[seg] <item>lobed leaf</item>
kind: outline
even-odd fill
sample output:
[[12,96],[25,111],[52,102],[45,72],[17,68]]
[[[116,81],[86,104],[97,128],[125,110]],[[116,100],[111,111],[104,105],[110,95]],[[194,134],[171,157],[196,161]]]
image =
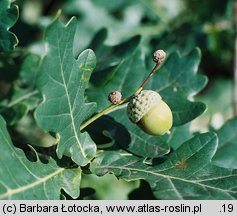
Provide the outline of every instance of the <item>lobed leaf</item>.
[[19,14],[18,8],[16,5],[10,6],[11,2],[10,0],[1,0],[0,3],[0,53],[3,52],[11,51],[17,44],[18,42],[17,37],[11,32],[9,30],[16,22],[18,18]]
[[211,160],[217,149],[217,136],[213,133],[206,133],[204,134],[200,134],[182,144],[177,150],[169,155],[166,161],[158,165],[148,166],[143,163],[143,159],[134,156],[125,152],[114,151],[101,153],[100,157],[99,157],[94,160],[91,168],[94,173],[98,175],[103,175],[107,173],[113,173],[118,177],[130,181],[138,179],[144,179],[149,183],[154,194],[157,199],[219,199],[228,200],[237,198],[237,170],[229,169],[218,167],[212,164]]
[[10,137],[6,128],[6,123],[0,115],[0,142],[1,150],[4,154],[1,155],[0,160],[0,199],[60,199],[60,190],[63,189],[71,196],[75,198],[79,196],[79,189],[81,177],[81,168],[73,168],[69,169],[58,166],[56,162],[52,159],[49,159],[48,163],[44,164],[38,160],[39,161],[34,162],[30,162],[25,156],[23,151],[14,147],[10,139]]
[[43,101],[38,107],[35,113],[36,120],[39,126],[46,131],[56,133],[59,140],[57,148],[57,153],[60,159],[65,154],[70,155],[73,161],[82,166],[88,164],[93,157],[96,151],[96,146],[87,133],[80,133],[80,127],[81,123],[91,116],[95,109],[95,103],[84,103],[84,92],[87,87],[91,73],[96,64],[96,58],[94,52],[89,49],[82,52],[77,59],[74,58],[73,53],[73,42],[77,24],[77,20],[73,17],[65,27],[57,18],[47,29],[45,35],[45,40],[47,44],[47,51],[40,68],[39,76],[37,81],[37,85],[43,96]]
[[182,125],[194,119],[198,116],[202,114],[206,109],[205,103],[197,102],[191,102],[189,99],[203,89],[207,82],[207,78],[204,76],[197,73],[198,66],[200,62],[200,50],[195,48],[192,52],[184,56],[180,56],[177,52],[173,53],[168,57],[166,61],[157,73],[155,73],[153,78],[148,85],[150,88],[155,90],[160,93],[163,99],[170,107],[172,111],[174,120],[174,126]]

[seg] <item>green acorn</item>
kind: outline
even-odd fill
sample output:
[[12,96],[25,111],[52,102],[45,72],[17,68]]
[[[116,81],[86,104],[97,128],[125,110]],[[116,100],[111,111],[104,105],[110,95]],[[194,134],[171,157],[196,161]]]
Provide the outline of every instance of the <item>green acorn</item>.
[[129,102],[127,108],[127,113],[129,118],[132,122],[137,124],[143,131],[151,135],[162,135],[169,132],[169,130],[172,126],[173,120],[172,113],[168,105],[163,101],[161,97],[157,92],[150,90],[143,90],[138,94],[133,96],[131,100]]

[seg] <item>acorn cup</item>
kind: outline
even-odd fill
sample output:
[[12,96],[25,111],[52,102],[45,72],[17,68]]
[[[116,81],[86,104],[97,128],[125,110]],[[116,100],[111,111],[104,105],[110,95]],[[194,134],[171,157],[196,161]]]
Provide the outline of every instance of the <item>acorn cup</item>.
[[138,94],[133,96],[130,100],[127,107],[127,114],[130,120],[134,123],[138,125],[142,130],[148,134],[156,136],[163,135],[166,133],[169,133],[169,130],[172,126],[173,120],[172,113],[168,105],[163,101],[161,97],[157,92],[150,90],[143,90]]

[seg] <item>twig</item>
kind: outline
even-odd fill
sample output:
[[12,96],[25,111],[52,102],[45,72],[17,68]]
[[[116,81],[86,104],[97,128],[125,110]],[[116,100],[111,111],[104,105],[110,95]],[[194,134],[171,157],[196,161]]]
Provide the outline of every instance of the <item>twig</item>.
[[88,126],[90,124],[102,116],[114,110],[119,106],[124,104],[128,102],[134,95],[139,94],[155,72],[159,67],[161,62],[165,59],[166,55],[164,51],[162,50],[157,50],[153,55],[153,59],[156,63],[154,67],[148,76],[143,82],[140,86],[135,92],[134,94],[124,99],[119,103],[117,104],[113,104],[100,111],[100,112],[93,116],[82,124],[80,127],[80,130],[82,130]]

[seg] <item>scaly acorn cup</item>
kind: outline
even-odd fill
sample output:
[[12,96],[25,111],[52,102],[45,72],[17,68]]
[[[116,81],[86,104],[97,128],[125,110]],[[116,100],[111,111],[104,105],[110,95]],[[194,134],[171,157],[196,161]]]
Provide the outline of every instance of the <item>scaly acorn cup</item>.
[[133,96],[130,100],[127,107],[127,113],[129,118],[132,122],[137,124],[143,131],[151,135],[156,135],[154,136],[163,135],[169,132],[169,130],[172,126],[173,120],[172,113],[168,105],[163,101],[161,97],[157,92],[150,90],[143,90],[138,94]]

